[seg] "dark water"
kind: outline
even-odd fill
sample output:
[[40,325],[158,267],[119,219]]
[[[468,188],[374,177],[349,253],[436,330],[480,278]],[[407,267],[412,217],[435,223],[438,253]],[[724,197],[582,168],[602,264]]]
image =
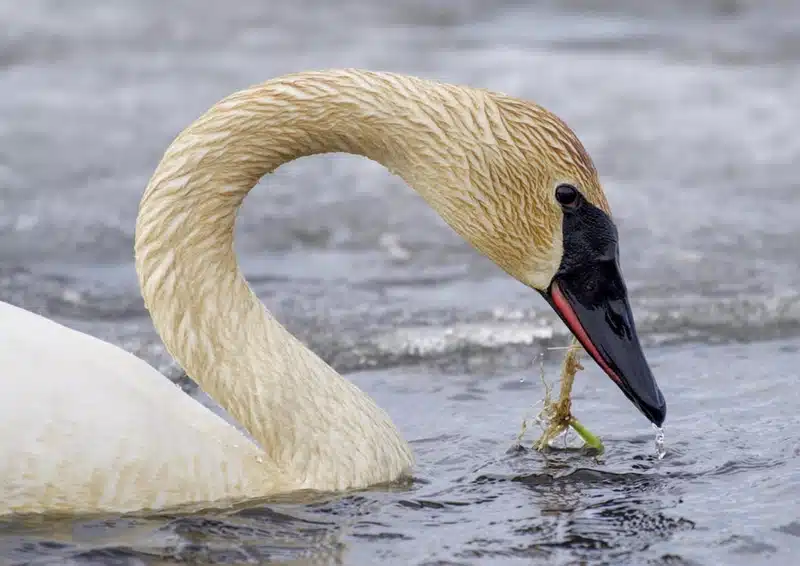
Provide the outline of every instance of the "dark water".
[[538,296],[506,277],[452,234],[418,197],[374,163],[347,156],[316,157],[287,165],[249,196],[238,226],[238,247],[245,270],[260,295],[288,327],[385,406],[414,447],[420,464],[413,484],[302,504],[256,502],[247,508],[190,515],[0,524],[0,564],[334,563],[339,564],[788,564],[800,549],[800,460],[797,367],[800,330],[798,158],[800,154],[800,6],[791,1],[613,1],[590,13],[591,2],[370,2],[366,0],[220,3],[208,1],[67,2],[0,2],[0,297],[119,344],[143,357],[196,394],[164,352],[141,305],[132,264],[132,235],[138,199],[162,152],[177,132],[224,94],[282,73],[313,68],[353,66],[399,71],[500,90],[536,100],[564,117],[585,141],[601,172],[621,232],[623,265],[648,355],[669,404],[666,458],[655,459],[652,428],[594,366],[578,375],[575,413],[606,441],[607,453],[600,461],[579,452],[537,453],[510,450],[522,420],[543,395],[535,360],[543,351],[551,378],[567,336]]

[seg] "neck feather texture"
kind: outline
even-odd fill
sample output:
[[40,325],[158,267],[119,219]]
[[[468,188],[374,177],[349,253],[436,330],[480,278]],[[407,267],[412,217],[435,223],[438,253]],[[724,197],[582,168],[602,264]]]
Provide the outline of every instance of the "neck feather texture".
[[[480,203],[444,186],[470,187],[469,177],[481,152],[465,143],[478,144],[487,128],[481,121],[488,94],[403,76],[357,71],[336,71],[290,75],[234,94],[221,101],[179,135],[166,152],[143,195],[136,227],[136,265],[145,304],[165,345],[187,373],[250,433],[271,459],[303,488],[338,489],[392,480],[413,464],[409,449],[383,410],[291,335],[269,313],[248,286],[238,266],[233,249],[235,213],[247,194],[263,175],[298,157],[329,152],[344,152],[361,155],[381,163],[412,186],[446,218],[451,207],[480,207]],[[450,131],[471,132],[456,144]],[[485,215],[471,215],[478,223]]]

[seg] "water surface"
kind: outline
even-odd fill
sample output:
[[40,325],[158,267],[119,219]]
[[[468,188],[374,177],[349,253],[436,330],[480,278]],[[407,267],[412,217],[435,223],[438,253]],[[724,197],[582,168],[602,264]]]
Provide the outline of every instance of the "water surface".
[[118,344],[146,359],[210,405],[167,356],[141,304],[132,263],[132,237],[138,197],[173,135],[218,99],[237,89],[292,70],[347,66],[392,70],[499,90],[535,100],[559,114],[576,130],[597,163],[620,230],[622,262],[646,351],[669,404],[666,458],[655,459],[651,426],[594,365],[578,375],[574,411],[608,446],[601,460],[576,451],[544,455],[512,448],[521,421],[544,394],[535,360],[545,351],[547,375],[555,378],[561,353],[545,349],[566,344],[567,333],[537,295],[512,280],[458,239],[413,192],[377,165],[352,156],[315,157],[284,166],[249,195],[238,225],[238,249],[243,267],[256,291],[286,326],[380,402],[413,444],[420,465],[412,483],[307,503],[257,502],[237,510],[211,510],[192,515],[0,523],[0,564],[136,564],[278,562],[425,564],[736,564],[787,563],[800,547],[796,366],[800,331],[798,187],[800,68],[800,8],[788,1],[614,2],[590,13],[590,2],[338,2],[300,0],[290,3],[184,1],[123,3],[33,1],[0,6],[0,297]]

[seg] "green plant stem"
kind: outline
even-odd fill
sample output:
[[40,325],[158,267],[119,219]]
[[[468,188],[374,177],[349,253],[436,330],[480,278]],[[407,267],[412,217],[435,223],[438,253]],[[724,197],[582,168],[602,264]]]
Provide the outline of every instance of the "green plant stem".
[[604,453],[604,446],[600,438],[593,434],[586,428],[573,416],[570,419],[569,424],[583,440],[586,445],[596,450],[600,453]]

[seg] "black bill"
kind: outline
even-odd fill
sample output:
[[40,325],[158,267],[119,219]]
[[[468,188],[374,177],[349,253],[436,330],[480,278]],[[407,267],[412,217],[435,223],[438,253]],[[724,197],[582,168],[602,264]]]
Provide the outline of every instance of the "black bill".
[[641,348],[627,294],[626,286],[619,267],[616,227],[604,212],[583,199],[579,204],[565,211],[563,227],[564,253],[561,265],[544,297],[595,361],[651,422],[660,427],[666,418],[666,403]]

